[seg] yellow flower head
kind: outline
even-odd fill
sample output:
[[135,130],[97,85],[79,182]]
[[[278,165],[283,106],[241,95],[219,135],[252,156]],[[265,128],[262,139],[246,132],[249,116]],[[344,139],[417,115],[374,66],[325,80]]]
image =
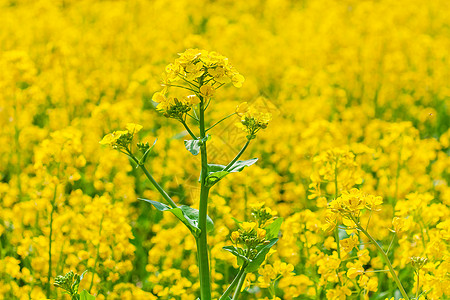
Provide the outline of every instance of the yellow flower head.
[[143,128],[142,125],[131,123],[126,124],[126,130],[119,131],[115,131],[104,136],[102,140],[99,143],[103,145],[109,145],[116,149],[128,149],[128,147],[132,141],[135,133],[139,132]]
[[246,232],[250,232],[254,230],[257,226],[257,223],[253,222],[244,222],[240,225],[242,230]]
[[131,133],[136,133],[140,131],[143,127],[142,125],[132,123],[128,123],[126,126],[127,131]]
[[266,230],[259,228],[257,230],[257,237],[260,239],[264,239],[266,236]]
[[231,238],[231,239],[233,243],[237,243],[240,236],[240,235],[238,231],[234,231],[233,233],[232,231]]
[[254,106],[248,105],[247,101],[238,105],[235,111],[238,116],[241,117],[241,122],[236,124],[236,125],[247,133],[247,138],[252,139],[256,137],[256,133],[261,129],[265,129],[268,125],[272,118],[272,113],[268,112]]

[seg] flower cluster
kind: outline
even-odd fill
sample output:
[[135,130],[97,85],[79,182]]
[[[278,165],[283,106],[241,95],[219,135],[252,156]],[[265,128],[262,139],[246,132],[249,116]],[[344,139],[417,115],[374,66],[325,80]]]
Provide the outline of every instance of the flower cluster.
[[179,54],[179,57],[172,63],[166,66],[166,70],[167,82],[165,82],[166,87],[170,87],[172,83],[179,81],[186,80],[191,82],[195,82],[200,85],[200,89],[204,89],[205,93],[217,84],[233,83],[234,87],[241,87],[244,81],[244,77],[228,62],[228,58],[215,52],[197,49],[189,49],[184,52]]
[[361,215],[362,210],[367,209],[372,211],[376,211],[379,206],[383,203],[382,197],[372,195],[368,195],[355,188],[354,188],[349,191],[345,191],[341,196],[333,200],[329,203],[329,207],[333,213],[337,213],[349,220],[354,220],[358,219]]
[[104,136],[102,140],[99,143],[103,145],[110,145],[114,149],[123,150],[127,150],[133,140],[135,134],[139,132],[142,128],[142,126],[138,124],[128,123],[126,126],[126,130],[119,131],[115,131]]
[[266,238],[266,230],[260,228],[256,222],[244,222],[240,224],[240,229],[237,231],[233,231],[231,235],[231,240],[234,244],[239,245],[245,246],[247,250],[249,258],[253,258],[256,253],[255,251],[257,246],[264,244],[266,241],[265,236]]
[[81,280],[84,274],[80,275],[76,274],[72,271],[70,271],[64,275],[59,275],[55,278],[54,285],[55,286],[62,289],[70,295],[72,299],[76,299],[76,297],[78,294],[78,288]]
[[241,118],[241,122],[235,125],[245,131],[249,140],[256,138],[256,133],[261,129],[265,129],[272,118],[271,113],[260,110],[254,106],[250,105],[246,102],[244,102],[237,106],[236,110],[236,114]]
[[192,106],[199,104],[200,102],[199,98],[195,95],[189,95],[179,99],[172,97],[166,97],[162,92],[158,92],[153,95],[152,101],[158,103],[157,108],[158,111],[162,112],[165,117],[169,118],[173,118],[181,121],[185,121],[187,113],[191,110]]

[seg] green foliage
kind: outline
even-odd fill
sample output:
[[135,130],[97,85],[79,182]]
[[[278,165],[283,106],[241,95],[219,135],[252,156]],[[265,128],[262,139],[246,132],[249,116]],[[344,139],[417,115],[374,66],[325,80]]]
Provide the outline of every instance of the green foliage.
[[79,295],[78,291],[79,285],[84,276],[87,271],[83,272],[80,276],[72,271],[70,271],[64,275],[58,275],[55,279],[54,286],[60,288],[65,292],[62,293],[68,294],[72,300],[92,300],[96,298],[91,295],[84,289]]
[[253,272],[257,271],[260,266],[264,261],[267,254],[272,246],[276,244],[279,239],[277,238],[273,238],[275,239],[271,239],[269,244],[265,245],[257,246],[257,248],[258,252],[256,256],[248,265],[246,271],[249,272]]
[[264,228],[266,231],[266,238],[270,240],[274,238],[278,237],[279,232],[283,221],[284,219],[280,217],[280,218],[275,219],[272,223],[268,225]]
[[206,135],[205,138],[201,139],[193,140],[184,140],[185,147],[189,152],[195,156],[199,154],[201,145],[211,139],[211,137],[210,135]]
[[[147,202],[151,204],[158,210],[163,212],[168,211],[178,218],[182,223],[186,225],[191,232],[196,238],[200,235],[201,231],[198,225],[199,214],[198,210],[185,205],[182,205],[175,208],[171,208],[171,207],[165,204],[156,201],[140,198],[139,199]],[[214,224],[211,218],[208,215],[207,220],[207,231],[209,232],[214,229]]]
[[217,164],[208,164],[208,175],[206,179],[207,183],[208,186],[212,186],[218,182],[223,178],[229,174],[231,173],[240,172],[246,167],[253,165],[259,159],[257,158],[247,160],[243,161],[237,161],[229,167]]

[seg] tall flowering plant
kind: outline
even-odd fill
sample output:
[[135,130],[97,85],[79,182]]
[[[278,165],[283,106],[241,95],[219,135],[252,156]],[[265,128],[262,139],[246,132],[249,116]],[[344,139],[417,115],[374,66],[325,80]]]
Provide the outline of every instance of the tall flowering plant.
[[[152,100],[157,104],[156,108],[164,117],[176,120],[184,127],[191,139],[184,141],[185,147],[192,155],[201,155],[200,198],[198,209],[184,205],[178,205],[157,182],[146,168],[145,164],[154,145],[147,143],[138,143],[134,146],[133,141],[136,134],[143,128],[139,124],[128,124],[125,130],[116,131],[106,135],[100,142],[125,154],[139,167],[162,196],[166,203],[143,199],[161,211],[170,212],[189,228],[196,241],[201,292],[200,293],[201,300],[211,299],[210,269],[208,247],[208,232],[214,228],[213,220],[207,215],[209,191],[221,180],[232,173],[238,172],[256,163],[257,159],[239,160],[259,131],[266,128],[271,119],[271,113],[260,110],[245,102],[239,105],[234,112],[212,124],[208,129],[206,125],[206,113],[209,106],[214,103],[216,92],[223,86],[230,83],[238,88],[242,86],[244,78],[229,62],[227,58],[215,52],[189,48],[172,63],[166,66],[162,84],[163,89],[153,95]],[[223,248],[236,256],[240,271],[219,299],[228,299],[233,292],[233,300],[239,297],[247,272],[255,272],[265,260],[265,256],[276,242],[282,219],[275,219],[269,209],[262,206],[255,209],[253,222],[238,223],[240,228],[232,233],[231,238],[232,245]],[[246,141],[242,148],[227,165],[213,164],[208,161],[208,142],[211,138],[208,131],[226,119],[237,115],[240,121],[236,125],[246,133]],[[182,90],[182,96],[171,96],[175,89]]]

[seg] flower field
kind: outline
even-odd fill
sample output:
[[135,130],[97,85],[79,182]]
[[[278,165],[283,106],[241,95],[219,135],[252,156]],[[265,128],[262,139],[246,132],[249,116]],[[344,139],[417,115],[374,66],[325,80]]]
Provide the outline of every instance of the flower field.
[[394,0],[297,0],[196,1],[140,0],[0,0],[0,245],[0,299],[174,299],[178,300],[293,299],[450,299],[450,1]]

